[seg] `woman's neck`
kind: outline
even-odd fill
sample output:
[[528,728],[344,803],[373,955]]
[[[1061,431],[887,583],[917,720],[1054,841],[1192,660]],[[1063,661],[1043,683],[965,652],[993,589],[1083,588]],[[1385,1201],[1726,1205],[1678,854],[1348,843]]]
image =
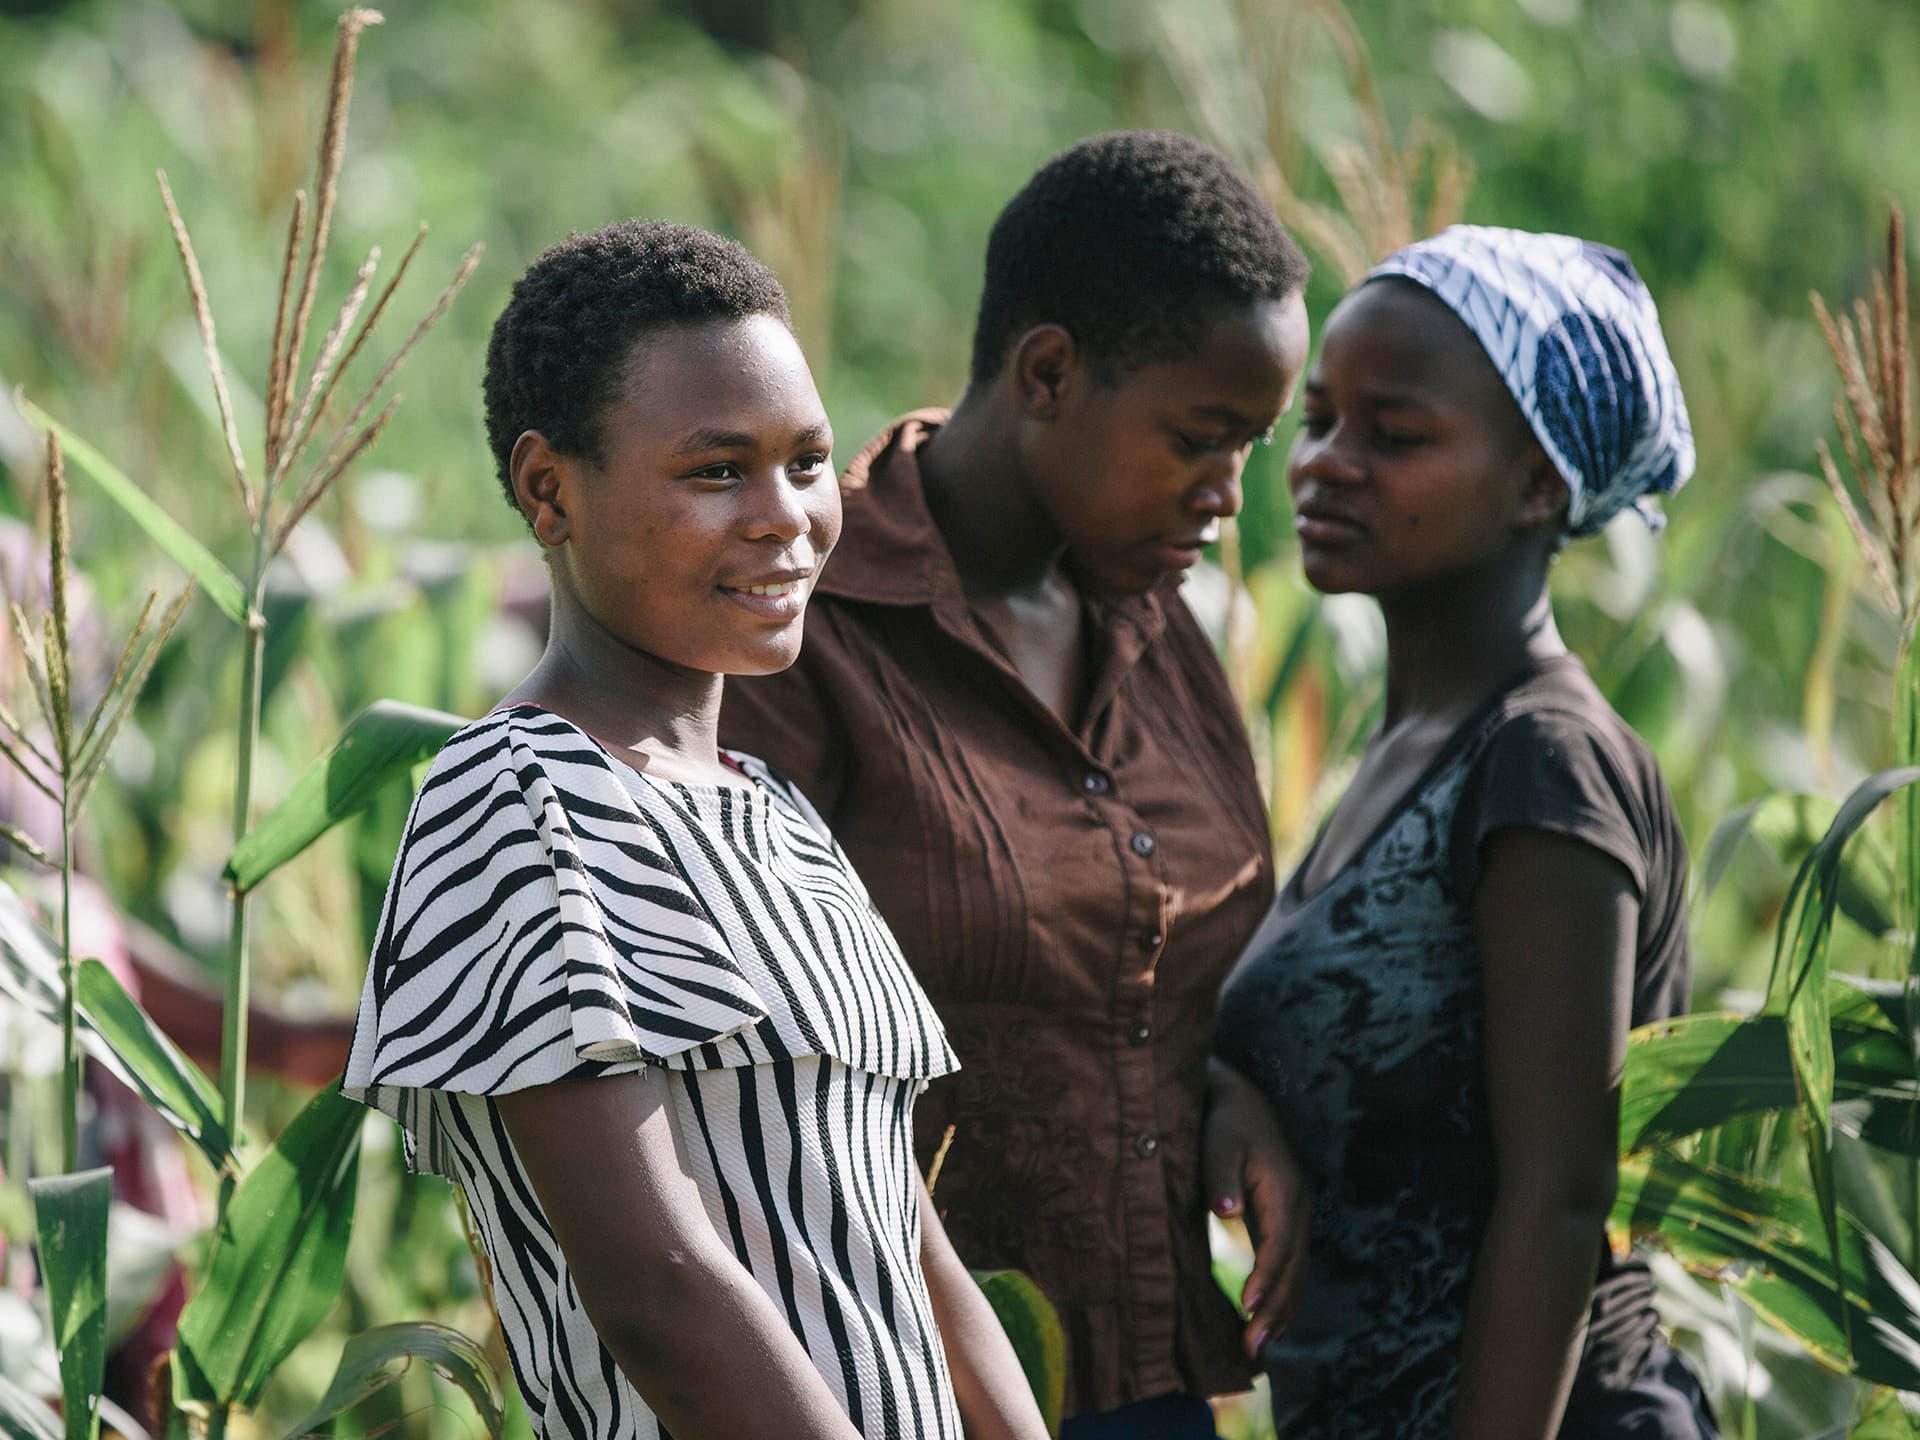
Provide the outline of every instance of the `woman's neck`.
[[1020,459],[1017,432],[1007,421],[996,416],[992,404],[970,388],[947,421],[919,452],[920,472],[929,513],[952,558],[964,589],[971,595],[1005,595],[1046,589],[1062,581],[1065,543],[1042,506]]
[[723,773],[716,744],[723,676],[686,669],[641,651],[605,631],[563,584],[554,583],[546,650],[532,671],[502,702],[535,704],[568,719],[635,766],[665,778],[708,781]]
[[1383,731],[1409,720],[1458,721],[1525,666],[1566,653],[1554,619],[1543,567],[1517,582],[1511,574],[1468,577],[1438,593],[1432,590],[1380,599],[1387,632],[1388,661]]

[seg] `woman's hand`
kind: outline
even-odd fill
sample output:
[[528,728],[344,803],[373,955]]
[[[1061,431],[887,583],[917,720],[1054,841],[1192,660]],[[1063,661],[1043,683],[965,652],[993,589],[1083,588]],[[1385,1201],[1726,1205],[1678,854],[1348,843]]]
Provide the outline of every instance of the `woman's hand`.
[[1307,1274],[1308,1240],[1314,1197],[1267,1098],[1250,1079],[1215,1057],[1209,1061],[1209,1096],[1202,1136],[1202,1175],[1211,1208],[1222,1217],[1243,1218],[1255,1246],[1254,1265],[1240,1297],[1240,1308],[1249,1316],[1245,1334],[1246,1353],[1256,1358],[1264,1344],[1297,1314]]

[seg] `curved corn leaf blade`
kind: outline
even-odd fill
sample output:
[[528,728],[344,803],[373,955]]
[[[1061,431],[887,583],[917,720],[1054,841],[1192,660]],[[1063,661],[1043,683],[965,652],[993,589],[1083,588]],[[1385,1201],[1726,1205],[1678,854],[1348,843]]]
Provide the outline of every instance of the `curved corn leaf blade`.
[[47,1295],[61,1377],[65,1440],[95,1440],[99,1433],[107,1334],[107,1229],[113,1172],[103,1168],[28,1181],[36,1214],[40,1268]]
[[250,829],[234,851],[224,874],[238,891],[247,892],[337,824],[364,809],[383,786],[437,753],[450,736],[469,722],[442,711],[380,699],[354,717],[330,751],[305,770],[285,798]]
[[[1767,1010],[1785,1015],[1793,1070],[1801,1090],[1799,1112],[1805,1129],[1808,1163],[1819,1211],[1827,1229],[1835,1284],[1844,1290],[1845,1277],[1840,1265],[1841,1237],[1839,1231],[1832,1165],[1832,1109],[1835,1063],[1828,988],[1828,952],[1838,900],[1838,873],[1847,843],[1884,799],[1920,779],[1920,766],[1883,769],[1860,783],[1843,801],[1830,827],[1802,864],[1790,888],[1777,934],[1774,964],[1769,978]],[[1851,1323],[1851,1311],[1843,1305],[1838,1312],[1843,1326]]]
[[199,1148],[216,1170],[226,1172],[236,1168],[231,1139],[221,1119],[221,1103],[216,1091],[195,1063],[182,1053],[99,960],[85,959],[78,965],[77,992],[84,1016],[135,1079],[135,1086],[150,1105]]
[[[219,1171],[234,1165],[230,1138],[218,1119],[219,1106],[209,1105],[210,1087],[198,1067],[184,1057],[105,971],[105,984],[88,969],[99,962],[85,959],[80,964],[79,1030],[81,1043],[91,1057],[138,1094],[167,1122],[189,1139]],[[59,963],[53,942],[40,929],[12,889],[0,883],[0,995],[51,1023],[58,1023]],[[103,1010],[97,1015],[91,1002],[100,1002]]]
[[[1840,803],[1827,795],[1775,794],[1750,803],[1724,817],[1713,829],[1697,869],[1699,898],[1712,896],[1749,837],[1782,860],[1796,863],[1814,846],[1833,820]],[[1895,923],[1884,897],[1890,893],[1893,860],[1890,846],[1866,842],[1874,837],[1863,837],[1863,842],[1848,849],[1842,859],[1836,885],[1838,909],[1870,935],[1883,936]]]
[[193,1414],[252,1405],[272,1372],[333,1306],[340,1292],[354,1207],[364,1109],[330,1087],[316,1095],[235,1190],[215,1239],[205,1282],[182,1311],[173,1358],[174,1403]]
[[1055,1308],[1029,1276],[1017,1270],[972,1271],[1018,1358],[1050,1434],[1058,1435],[1063,1412],[1066,1374],[1065,1336]]
[[149,497],[141,487],[92,446],[33,403],[20,396],[19,405],[26,418],[41,428],[58,432],[64,454],[77,467],[92,477],[164,552],[180,565],[219,609],[238,624],[245,624],[247,609],[246,595],[239,579],[196,538]]
[[[1795,1109],[1801,1095],[1789,1052],[1787,1022],[1777,1014],[1751,1017],[1704,1012],[1642,1027],[1628,1037],[1620,1112],[1620,1148],[1623,1155],[1665,1145],[1744,1116]],[[1913,1075],[1902,1039],[1889,1029],[1848,1018],[1832,1026],[1835,1104],[1853,1107],[1846,1112],[1868,1141],[1904,1154],[1920,1155],[1920,1084]]]
[[[1829,1250],[1824,1219],[1808,1193],[1693,1164],[1667,1152],[1622,1160],[1611,1226],[1663,1247],[1691,1269],[1731,1285],[1764,1319],[1800,1342],[1826,1364],[1864,1380],[1907,1390],[1920,1389],[1920,1284],[1877,1239],[1845,1215],[1838,1215],[1839,1251]],[[1844,1276],[1844,1288],[1835,1285],[1835,1271]]]
[[289,1432],[285,1440],[301,1440],[390,1384],[398,1381],[414,1359],[424,1361],[463,1391],[473,1404],[487,1435],[498,1440],[504,1424],[503,1406],[492,1368],[479,1344],[454,1329],[427,1322],[384,1325],[349,1339],[330,1385],[314,1409]]
[[60,1417],[45,1403],[21,1389],[10,1380],[0,1375],[0,1436],[7,1440],[64,1440]]

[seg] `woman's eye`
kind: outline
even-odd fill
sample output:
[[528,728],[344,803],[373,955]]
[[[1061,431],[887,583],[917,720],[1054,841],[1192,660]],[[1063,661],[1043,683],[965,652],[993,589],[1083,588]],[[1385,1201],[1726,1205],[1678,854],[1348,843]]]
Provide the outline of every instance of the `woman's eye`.
[[715,464],[701,467],[692,472],[692,478],[716,481],[730,481],[740,478],[740,471],[733,462],[720,462]]
[[1199,456],[1215,454],[1230,448],[1230,441],[1224,436],[1197,436],[1182,432],[1175,432],[1177,443],[1184,453],[1193,456]]
[[1377,424],[1375,431],[1378,442],[1386,448],[1397,449],[1411,448],[1423,442],[1425,437],[1417,432]]
[[808,453],[795,460],[791,467],[792,473],[798,476],[817,477],[829,470],[830,456],[826,452]]
[[1333,421],[1331,416],[1317,412],[1308,412],[1302,416],[1301,429],[1303,434],[1316,439],[1323,437],[1332,427]]

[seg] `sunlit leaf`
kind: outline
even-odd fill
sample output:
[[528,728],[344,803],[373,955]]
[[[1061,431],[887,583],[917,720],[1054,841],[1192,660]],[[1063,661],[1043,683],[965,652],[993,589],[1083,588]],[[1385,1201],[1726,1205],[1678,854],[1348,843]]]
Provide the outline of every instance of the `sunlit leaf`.
[[56,431],[68,460],[94,479],[164,552],[184,569],[222,612],[239,624],[244,624],[247,610],[245,594],[239,579],[185,528],[164,511],[145,491],[96,449],[23,396],[18,400],[23,414],[35,425]]
[[250,890],[335,825],[365,808],[381,788],[437,752],[467,720],[447,713],[381,699],[353,718],[331,750],[304,771],[285,798],[255,824],[235,849],[226,870],[226,878],[238,891]]
[[[1829,1366],[1870,1382],[1920,1390],[1920,1284],[1880,1242],[1843,1213],[1836,1213],[1837,1253],[1829,1248],[1826,1224],[1814,1199],[1804,1189],[1784,1187],[1693,1164],[1668,1152],[1623,1159],[1611,1226],[1663,1247],[1695,1272],[1729,1283],[1765,1320],[1796,1339]],[[1836,1272],[1844,1277],[1844,1289],[1835,1285]]]
[[101,1169],[29,1180],[36,1216],[39,1259],[60,1366],[65,1440],[93,1440],[99,1433],[99,1408],[103,1386],[107,1331],[107,1225],[113,1171]]
[[197,1146],[217,1170],[227,1170],[235,1164],[230,1138],[222,1121],[219,1096],[197,1065],[177,1048],[99,960],[86,959],[78,967],[77,991],[84,1017],[132,1075],[136,1087],[149,1104]]
[[1846,1440],[1916,1440],[1920,1435],[1920,1424],[1906,1407],[1913,1402],[1913,1397],[1903,1397],[1896,1391],[1882,1390],[1873,1396],[1860,1420],[1846,1431]]
[[312,1411],[288,1432],[287,1440],[300,1440],[401,1378],[413,1360],[424,1361],[463,1391],[473,1404],[487,1435],[499,1438],[504,1422],[502,1402],[493,1370],[482,1348],[460,1332],[437,1324],[423,1322],[382,1326],[349,1339],[328,1389]]
[[[1840,1239],[1831,1160],[1834,1056],[1828,988],[1829,947],[1838,900],[1838,874],[1847,843],[1886,797],[1920,779],[1920,767],[1895,767],[1869,776],[1845,798],[1824,836],[1807,855],[1790,888],[1778,933],[1773,967],[1768,986],[1768,1011],[1785,1015],[1793,1070],[1801,1091],[1799,1112],[1806,1131],[1808,1163],[1819,1211],[1828,1231],[1829,1249],[1835,1260],[1834,1281],[1843,1286],[1846,1278],[1839,1268]],[[1850,1310],[1839,1310],[1842,1325],[1850,1323]]]
[[[1667,1144],[1747,1115],[1794,1109],[1800,1094],[1788,1046],[1787,1026],[1783,1017],[1700,1013],[1641,1027],[1629,1036],[1620,1110],[1620,1146],[1623,1154]],[[1920,1084],[1913,1076],[1902,1040],[1887,1028],[1845,1021],[1833,1024],[1834,1102],[1871,1106],[1864,1123],[1869,1139],[1907,1154],[1920,1154],[1920,1136],[1915,1136],[1916,1117],[1920,1117]]]
[[1019,1360],[1050,1435],[1058,1435],[1063,1411],[1066,1373],[1066,1354],[1064,1333],[1054,1306],[1028,1276],[1016,1270],[976,1271],[972,1276],[984,1293]]
[[194,1414],[252,1404],[275,1367],[311,1332],[339,1297],[354,1206],[364,1109],[330,1087],[315,1096],[236,1189],[216,1235],[205,1281],[182,1312],[173,1359],[174,1402]]
[[[79,1032],[81,1043],[90,1056],[137,1093],[167,1122],[189,1139],[218,1169],[232,1165],[231,1139],[218,1120],[218,1105],[209,1108],[210,1085],[103,969],[104,981],[90,970],[98,961],[83,960],[79,968]],[[11,888],[0,883],[0,994],[51,1023],[59,1022],[59,963],[55,948]],[[89,998],[104,1007],[97,1019]]]

